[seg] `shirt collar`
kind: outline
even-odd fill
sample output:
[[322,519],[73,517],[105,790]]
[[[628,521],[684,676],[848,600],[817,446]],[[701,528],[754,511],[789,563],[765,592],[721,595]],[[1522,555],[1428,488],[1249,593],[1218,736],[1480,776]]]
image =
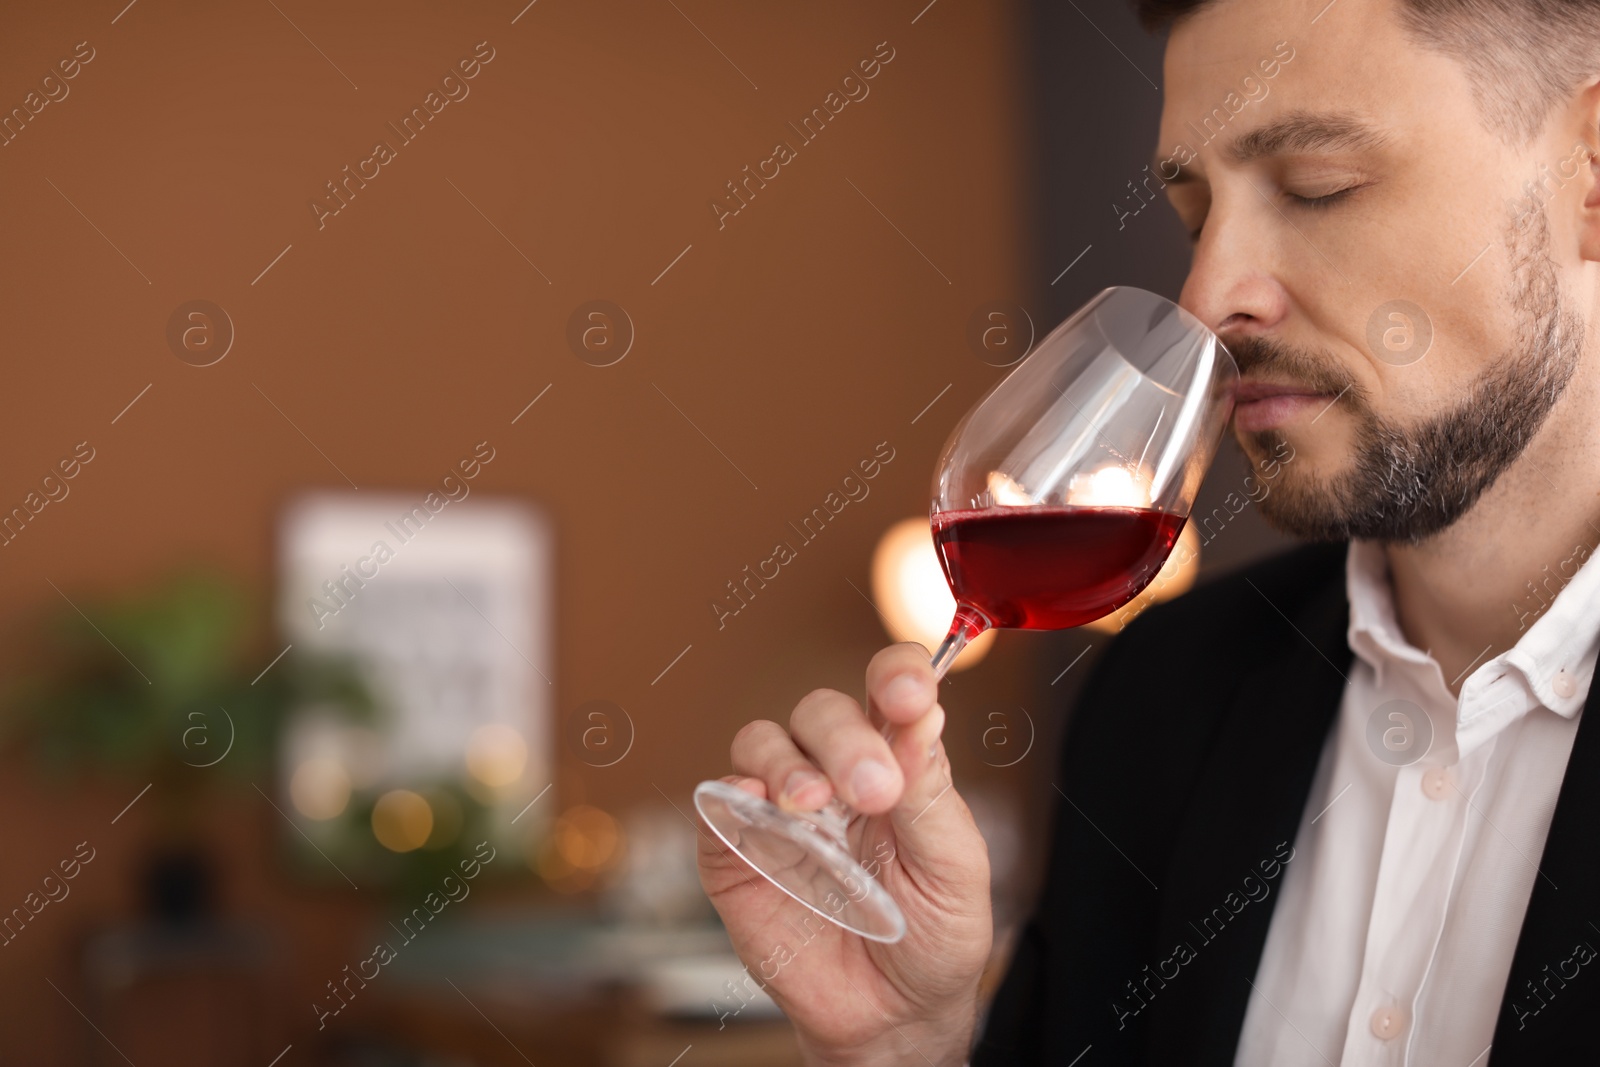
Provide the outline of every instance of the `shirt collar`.
[[[1540,704],[1558,714],[1571,719],[1584,705],[1600,648],[1600,566],[1581,545],[1567,558],[1543,571],[1540,585],[1531,584],[1524,603],[1509,606],[1519,619],[1529,617],[1547,603],[1544,613],[1528,624],[1513,648],[1474,666],[1461,692],[1481,674],[1492,677],[1514,668]],[[1372,667],[1381,686],[1386,672],[1397,664],[1431,665],[1433,658],[1407,641],[1396,617],[1386,554],[1379,542],[1352,540],[1347,557],[1346,578],[1351,611],[1347,637],[1352,651]],[[1564,695],[1556,690],[1556,678],[1562,672],[1572,683]]]
[[[1515,645],[1502,656],[1507,664],[1520,671],[1543,705],[1568,718],[1575,716],[1586,700],[1600,646],[1600,566],[1584,546],[1577,546],[1567,558],[1542,570],[1540,583],[1530,583],[1525,602],[1513,608],[1520,619],[1537,611],[1543,602],[1549,604],[1542,615],[1528,625]],[[1563,673],[1574,683],[1566,697],[1555,690],[1556,677]]]
[[1381,544],[1372,541],[1352,540],[1347,554],[1346,575],[1350,612],[1347,640],[1353,652],[1375,671],[1377,683],[1382,686],[1391,663],[1398,662],[1426,665],[1431,658],[1410,644],[1404,636],[1395,613],[1387,559]]

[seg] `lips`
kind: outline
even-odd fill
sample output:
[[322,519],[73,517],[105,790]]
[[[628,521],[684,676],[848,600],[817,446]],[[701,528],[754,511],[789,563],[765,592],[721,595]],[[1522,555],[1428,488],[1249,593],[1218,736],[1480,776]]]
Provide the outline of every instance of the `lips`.
[[1323,410],[1336,394],[1319,392],[1302,385],[1245,380],[1240,382],[1236,390],[1234,418],[1236,428],[1246,432],[1258,432],[1275,428],[1310,410]]
[[1239,383],[1236,390],[1236,403],[1240,404],[1249,403],[1275,396],[1316,396],[1329,395],[1301,385],[1245,380]]

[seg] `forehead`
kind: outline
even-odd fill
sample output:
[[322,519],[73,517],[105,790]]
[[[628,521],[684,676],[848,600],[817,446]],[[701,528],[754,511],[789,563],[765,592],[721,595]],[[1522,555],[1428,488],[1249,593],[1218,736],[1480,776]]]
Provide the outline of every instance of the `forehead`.
[[1170,35],[1164,63],[1165,89],[1160,138],[1163,148],[1201,138],[1224,147],[1286,113],[1335,113],[1401,132],[1433,115],[1435,121],[1460,119],[1463,104],[1471,111],[1469,86],[1454,63],[1420,46],[1404,32],[1393,0],[1240,0],[1216,0],[1178,23]]

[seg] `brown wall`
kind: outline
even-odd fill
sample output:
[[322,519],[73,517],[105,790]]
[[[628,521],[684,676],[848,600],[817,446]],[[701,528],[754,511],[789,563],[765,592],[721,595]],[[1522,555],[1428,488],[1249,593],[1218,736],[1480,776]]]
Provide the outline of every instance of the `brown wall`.
[[[887,640],[862,591],[874,540],[893,520],[924,512],[931,465],[953,421],[1000,374],[967,349],[966,321],[980,302],[1027,298],[1046,280],[1023,276],[1027,211],[1017,8],[1009,3],[747,5],[713,0],[538,1],[512,25],[521,3],[202,4],[10,5],[0,44],[0,108],[14,106],[84,39],[96,56],[0,155],[6,418],[0,420],[0,508],[11,508],[80,440],[97,458],[0,555],[0,603],[13,634],[61,603],[46,578],[76,600],[139,584],[183,560],[214,559],[265,592],[270,586],[274,517],[288,495],[309,487],[422,488],[486,438],[498,451],[474,491],[530,499],[550,509],[559,537],[558,709],[605,697],[624,705],[639,726],[635,752],[612,770],[586,768],[565,736],[558,798],[625,810],[724,771],[730,735],[751,716],[781,716],[807,688],[825,683],[856,691],[866,656]],[[109,826],[128,791],[112,785],[53,792],[9,763],[0,797],[0,902],[8,907],[84,835],[106,841],[104,866],[0,966],[0,1032],[22,1035],[39,1063],[79,1047],[81,1024],[42,977],[62,977],[70,935],[120,909],[144,808]],[[271,875],[272,817],[244,798],[211,814],[232,818],[235,904],[292,921],[298,965],[313,976],[349,905],[297,891]],[[709,603],[884,440],[896,454],[871,489],[720,632]],[[307,203],[438,83],[449,67],[487,39],[496,56],[426,130],[320,230]],[[568,315],[594,297],[622,304],[638,329],[632,351],[614,367],[587,366],[566,345]],[[174,358],[164,334],[174,307],[200,297],[227,309],[238,335],[223,361],[200,369]],[[885,40],[895,56],[811,145],[789,129]],[[709,203],[784,138],[799,155],[721,230]],[[984,670],[1004,687],[1005,642]]]

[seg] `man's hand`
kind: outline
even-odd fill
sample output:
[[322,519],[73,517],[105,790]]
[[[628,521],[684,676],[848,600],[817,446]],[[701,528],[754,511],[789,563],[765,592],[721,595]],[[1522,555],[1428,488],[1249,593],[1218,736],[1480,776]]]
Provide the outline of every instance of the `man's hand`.
[[[850,823],[849,848],[906,913],[906,938],[892,945],[869,941],[827,923],[757,874],[709,832],[702,832],[698,858],[702,884],[730,932],[735,950],[791,1020],[810,1062],[822,1064],[963,1064],[975,1025],[977,986],[992,943],[989,856],[969,810],[952,786],[949,762],[939,739],[945,716],[925,649],[905,642],[877,652],[867,669],[868,710],[838,691],[815,689],[795,706],[788,729],[761,719],[742,727],[731,746],[734,775],[724,779],[790,810],[817,810],[836,794],[863,815]],[[896,728],[889,742],[878,731],[887,722]]]

